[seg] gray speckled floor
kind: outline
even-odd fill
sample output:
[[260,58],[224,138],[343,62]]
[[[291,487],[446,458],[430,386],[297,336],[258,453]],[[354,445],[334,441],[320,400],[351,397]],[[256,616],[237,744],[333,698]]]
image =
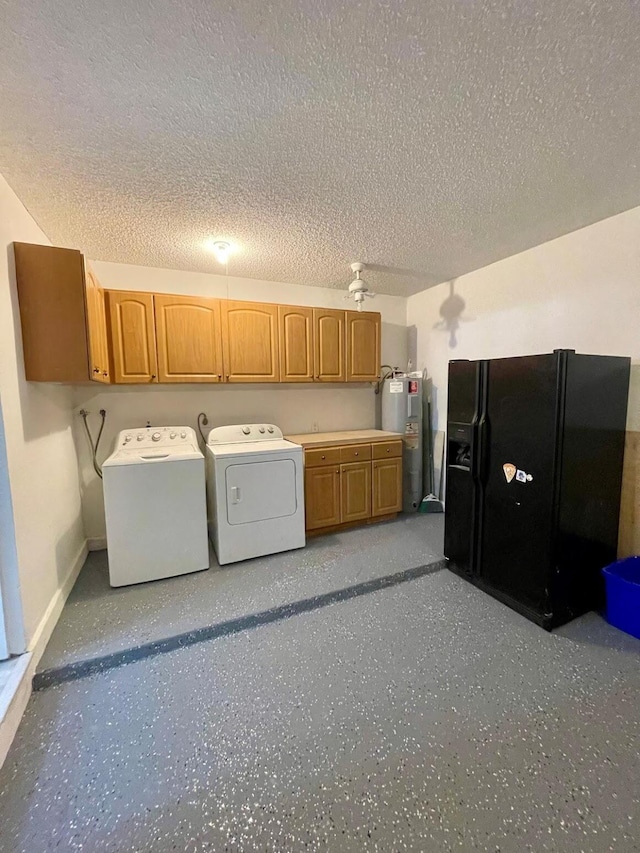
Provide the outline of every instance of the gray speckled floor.
[[109,586],[107,556],[105,551],[91,553],[69,598],[39,666],[43,670],[133,647],[215,623],[256,612],[434,561],[442,558],[443,515],[424,515],[401,516],[394,521],[310,539],[306,548],[256,559],[220,568],[212,552],[212,567],[207,571],[130,587],[113,589]]
[[417,580],[271,625],[126,666],[102,675],[48,689],[34,696],[0,777],[0,852],[78,850],[106,853],[148,853],[218,851],[472,851],[587,853],[639,851],[640,791],[640,642],[617,632],[593,613],[550,635],[446,570]]

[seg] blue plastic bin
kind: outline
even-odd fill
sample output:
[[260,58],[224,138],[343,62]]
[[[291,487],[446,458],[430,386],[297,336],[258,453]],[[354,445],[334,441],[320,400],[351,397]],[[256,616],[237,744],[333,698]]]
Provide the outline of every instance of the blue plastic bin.
[[635,637],[640,639],[640,556],[633,556],[618,561],[602,569],[605,581],[606,593],[606,619],[613,626]]

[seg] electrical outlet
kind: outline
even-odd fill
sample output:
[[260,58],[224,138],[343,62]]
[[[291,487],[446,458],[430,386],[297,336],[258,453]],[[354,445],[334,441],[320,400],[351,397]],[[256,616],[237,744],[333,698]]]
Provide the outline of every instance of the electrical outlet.
[[319,427],[317,422],[313,422],[312,427],[312,432],[314,433],[318,433],[319,431]]

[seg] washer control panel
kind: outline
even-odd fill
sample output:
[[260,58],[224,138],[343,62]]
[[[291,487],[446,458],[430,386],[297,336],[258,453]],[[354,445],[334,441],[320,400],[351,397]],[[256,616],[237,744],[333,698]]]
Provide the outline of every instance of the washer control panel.
[[195,430],[190,427],[152,427],[136,428],[120,431],[116,443],[116,448],[131,447],[142,448],[151,446],[160,447],[182,444],[192,445],[197,449],[198,445]]
[[283,436],[281,429],[273,424],[240,424],[229,426],[217,427],[211,430],[208,437],[207,444],[211,445],[218,444],[229,444],[243,442],[253,442],[275,440],[282,440]]

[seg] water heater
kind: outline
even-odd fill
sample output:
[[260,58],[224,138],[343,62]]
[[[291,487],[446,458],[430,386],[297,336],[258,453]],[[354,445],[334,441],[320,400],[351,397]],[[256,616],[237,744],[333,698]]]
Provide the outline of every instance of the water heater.
[[382,391],[382,429],[399,433],[403,435],[403,512],[416,512],[423,497],[422,487],[422,378],[408,375],[398,375],[384,381]]

